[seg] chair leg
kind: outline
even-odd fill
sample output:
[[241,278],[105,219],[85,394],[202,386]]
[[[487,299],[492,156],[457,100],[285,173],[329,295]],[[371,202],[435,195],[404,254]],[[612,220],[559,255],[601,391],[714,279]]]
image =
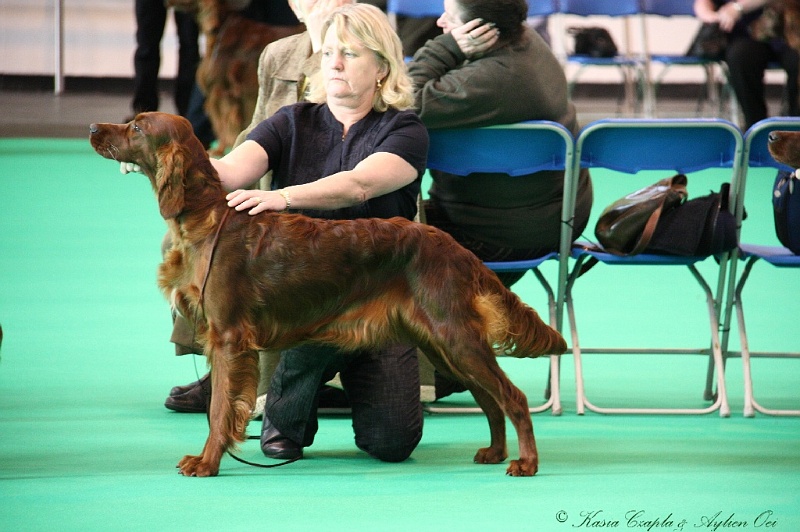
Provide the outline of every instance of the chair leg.
[[743,369],[744,401],[743,413],[744,417],[754,417],[755,414],[754,403],[749,347],[747,341],[743,310],[740,297],[741,292],[738,287],[734,303],[736,310],[741,348],[741,354]]
[[[725,382],[725,370],[719,334],[719,311],[713,294],[702,276],[694,265],[690,265],[689,269],[703,288],[706,294],[707,305],[709,314],[710,326],[710,330],[712,337],[712,355],[714,364],[716,368],[717,380],[717,389],[715,405],[718,406],[721,417],[729,417],[730,413]],[[724,272],[724,264],[720,269]]]
[[569,275],[564,296],[571,336],[572,350],[576,383],[576,413],[582,416],[585,412],[585,404],[586,402],[582,369],[581,356],[575,317],[573,301],[571,295],[572,286],[584,261],[585,257],[580,257],[574,266],[571,274]]

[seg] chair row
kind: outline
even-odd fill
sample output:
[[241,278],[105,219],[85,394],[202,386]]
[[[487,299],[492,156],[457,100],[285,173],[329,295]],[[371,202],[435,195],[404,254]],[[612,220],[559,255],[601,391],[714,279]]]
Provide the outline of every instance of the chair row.
[[[755,411],[777,415],[800,415],[800,410],[765,409],[754,398],[749,361],[755,357],[800,358],[800,349],[782,353],[749,350],[741,292],[754,265],[759,259],[782,268],[800,268],[800,258],[765,237],[758,248],[742,243],[737,249],[719,256],[688,257],[650,254],[623,257],[594,250],[576,239],[572,230],[578,178],[581,168],[604,169],[591,175],[596,192],[613,182],[622,183],[623,194],[631,191],[631,179],[641,172],[698,175],[715,168],[714,177],[722,172],[730,186],[729,205],[741,234],[745,187],[749,169],[764,168],[791,170],[772,159],[766,147],[771,130],[800,130],[800,118],[785,117],[764,120],[743,134],[733,123],[720,119],[607,119],[589,123],[575,138],[562,125],[544,120],[481,128],[432,131],[428,167],[466,177],[475,172],[493,172],[522,176],[543,170],[565,171],[560,250],[535,260],[486,264],[495,271],[532,271],[547,294],[551,325],[566,334],[563,316],[566,311],[575,372],[577,414],[583,414],[585,409],[606,414],[704,414],[715,412],[726,418],[730,413],[725,382],[725,362],[730,357],[741,356],[744,370],[745,416],[752,416]],[[650,355],[699,355],[709,360],[703,402],[691,408],[660,406],[663,398],[634,399],[634,403],[658,402],[659,406],[605,407],[595,405],[587,398],[583,367],[583,354]],[[584,347],[580,340],[575,300],[576,288],[586,286],[585,277],[602,275],[600,266],[592,269],[591,275],[582,276],[588,261],[607,267],[630,267],[632,284],[627,290],[601,294],[610,307],[632,309],[639,320],[649,309],[655,332],[672,330],[660,338],[648,334],[645,345],[614,347]],[[550,409],[556,415],[561,413],[559,357],[551,357],[545,403],[531,409],[534,413]],[[706,317],[707,325],[700,331],[691,331],[697,324],[693,313],[668,317],[658,314],[659,304],[651,298],[666,297],[672,306],[680,297]],[[684,267],[695,281],[696,289],[672,280],[665,286],[666,268],[639,271],[638,266]],[[736,312],[741,351],[728,349],[732,312]],[[557,278],[549,282],[539,267],[549,261],[557,261]],[[701,340],[694,346],[655,345],[693,336]],[[611,334],[624,341],[631,334],[623,326]],[[738,260],[746,260],[743,273],[737,276]],[[698,288],[703,300],[702,309],[695,303]],[[437,408],[429,405],[429,411],[463,411]],[[580,316],[584,324],[599,317]]]
[[[628,111],[634,112],[638,101],[637,94],[642,94],[643,116],[652,117],[655,113],[657,91],[666,72],[675,67],[694,67],[702,70],[706,84],[708,101],[717,106],[720,114],[726,100],[731,102],[731,116],[739,112],[727,81],[727,70],[723,62],[677,54],[654,53],[650,51],[649,27],[648,23],[650,18],[683,17],[694,17],[693,6],[694,0],[528,0],[529,16],[573,15],[582,17],[603,16],[637,19],[642,50],[639,54],[621,53],[614,57],[596,57],[572,54],[563,49],[557,51],[566,63],[576,65],[577,69],[569,80],[569,91],[573,90],[583,72],[590,67],[613,67],[620,72],[624,89],[624,98]],[[398,15],[413,17],[439,16],[442,11],[442,0],[388,0],[387,11],[392,18]],[[654,63],[663,66],[658,77],[651,74],[651,67]],[[630,40],[627,21],[624,26],[626,43]],[[730,98],[722,98],[723,93]]]

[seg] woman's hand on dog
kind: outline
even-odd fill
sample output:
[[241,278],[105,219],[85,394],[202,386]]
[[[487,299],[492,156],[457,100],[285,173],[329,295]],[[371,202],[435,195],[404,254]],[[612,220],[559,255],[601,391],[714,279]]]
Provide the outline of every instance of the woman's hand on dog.
[[243,190],[239,189],[229,193],[226,197],[229,206],[238,211],[249,209],[248,213],[252,215],[267,211],[282,211],[287,209],[287,203],[285,197],[276,191],[248,190]]

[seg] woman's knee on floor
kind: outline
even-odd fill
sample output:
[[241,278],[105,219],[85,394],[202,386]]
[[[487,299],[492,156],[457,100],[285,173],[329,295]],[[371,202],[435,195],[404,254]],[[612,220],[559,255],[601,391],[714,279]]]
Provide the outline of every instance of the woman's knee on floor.
[[407,459],[415,449],[422,437],[422,431],[420,426],[419,430],[414,430],[389,434],[385,434],[381,437],[356,435],[356,443],[359,448],[378,460],[389,462],[401,462]]

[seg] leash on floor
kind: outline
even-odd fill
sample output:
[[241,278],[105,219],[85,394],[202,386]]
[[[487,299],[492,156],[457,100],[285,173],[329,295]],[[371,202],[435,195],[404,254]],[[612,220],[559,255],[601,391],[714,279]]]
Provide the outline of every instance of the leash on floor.
[[[231,209],[226,209],[222,218],[218,226],[212,243],[212,247],[207,266],[201,286],[199,300],[195,309],[193,337],[192,345],[195,344],[194,334],[196,334],[196,325],[198,321],[198,315],[204,304],[204,292],[211,269],[220,233],[227,219],[227,217]],[[264,464],[248,461],[233,454],[230,450],[226,450],[226,453],[235,460],[244,464],[256,467],[265,468],[270,468],[282,466],[297,461],[300,457],[293,458],[276,464]],[[210,386],[206,393],[206,407],[207,421],[211,429],[210,421]],[[260,436],[247,436],[246,439],[260,439]],[[198,373],[195,359],[195,372]]]
[[[283,461],[283,462],[272,464],[265,464],[249,461],[233,454],[230,450],[226,450],[226,452],[230,457],[239,462],[251,466],[263,468],[272,468],[287,465],[300,459],[302,457],[297,457]],[[207,420],[210,430],[210,390],[206,392],[206,406],[207,404],[206,413]],[[245,439],[248,440],[260,440],[260,436],[254,435],[247,435]],[[198,372],[195,364],[195,370],[197,374]]]
[[[251,466],[263,468],[272,468],[287,465],[300,459],[300,457],[292,458],[276,464],[265,464],[249,461],[233,454],[230,450],[226,450],[226,452],[230,457],[239,462]],[[260,437],[255,435],[247,435],[245,440],[260,440]],[[208,424],[210,429],[210,408],[207,408],[206,411]]]

